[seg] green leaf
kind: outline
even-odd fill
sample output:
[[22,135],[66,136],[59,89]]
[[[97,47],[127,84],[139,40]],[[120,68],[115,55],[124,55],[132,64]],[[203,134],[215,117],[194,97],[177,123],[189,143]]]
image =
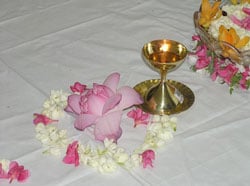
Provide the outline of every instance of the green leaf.
[[232,77],[230,85],[230,93],[231,95],[234,89],[234,87],[237,87],[238,86],[240,81],[242,78],[242,74],[241,73],[237,73]]

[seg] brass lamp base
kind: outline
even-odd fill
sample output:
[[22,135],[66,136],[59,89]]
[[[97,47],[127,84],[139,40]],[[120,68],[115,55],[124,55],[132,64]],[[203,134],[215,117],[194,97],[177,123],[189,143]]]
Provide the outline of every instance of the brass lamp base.
[[179,113],[186,110],[190,107],[191,107],[194,102],[195,98],[193,93],[192,90],[185,85],[179,82],[171,80],[167,80],[163,85],[160,84],[160,80],[158,79],[154,79],[150,80],[147,80],[136,85],[134,88],[141,96],[144,100],[144,103],[138,106],[145,112],[147,112],[151,114],[160,115],[165,115],[163,114],[169,115]]

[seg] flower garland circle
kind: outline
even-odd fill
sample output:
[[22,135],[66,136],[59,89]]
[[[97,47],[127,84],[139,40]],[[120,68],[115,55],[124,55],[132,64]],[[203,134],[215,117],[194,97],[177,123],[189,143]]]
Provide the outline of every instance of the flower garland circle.
[[[177,120],[175,117],[151,115],[140,110],[142,109],[131,107],[142,102],[140,95],[132,88],[126,86],[116,89],[119,82],[120,74],[114,73],[107,77],[103,84],[93,83],[93,87],[89,88],[85,85],[78,82],[69,87],[73,93],[69,94],[61,90],[52,90],[49,98],[44,102],[41,114],[35,113],[33,122],[35,125],[36,137],[43,145],[44,150],[43,153],[46,154],[58,156],[64,163],[78,166],[81,164],[89,166],[96,169],[102,173],[110,173],[116,171],[118,167],[124,168],[127,170],[142,166],[144,168],[149,167],[153,167],[153,162],[155,159],[155,153],[157,149],[163,146],[173,138],[173,133],[176,129],[176,124]],[[121,123],[121,118],[125,109],[127,112],[127,116],[134,120],[134,129],[139,125],[143,125],[146,129],[146,133],[142,144],[131,153],[126,152],[124,148],[119,146],[117,142],[122,134]],[[69,137],[67,130],[61,128],[59,120],[65,116],[65,112],[69,116],[75,118],[74,127],[79,130],[88,132],[96,139],[86,143],[82,143],[79,137]]]

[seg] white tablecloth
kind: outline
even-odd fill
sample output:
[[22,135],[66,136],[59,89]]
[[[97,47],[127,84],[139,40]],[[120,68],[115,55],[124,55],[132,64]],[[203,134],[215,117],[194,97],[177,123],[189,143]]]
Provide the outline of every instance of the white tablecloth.
[[[200,4],[199,0],[176,1],[170,0],[37,0],[1,0],[0,5],[0,158],[15,160],[30,170],[31,176],[24,184],[13,181],[12,185],[35,186],[39,185],[54,186],[70,185],[74,186],[87,185],[120,185],[195,186],[249,186],[250,179],[250,93],[237,90],[230,96],[227,86],[212,82],[210,78],[196,74],[189,69],[188,60],[177,70],[169,74],[167,78],[179,81],[190,87],[195,95],[195,103],[190,109],[177,115],[178,121],[177,130],[172,141],[158,152],[153,168],[144,169],[140,168],[130,172],[122,169],[113,174],[102,175],[94,169],[84,166],[75,167],[70,165],[63,164],[61,160],[55,157],[42,154],[43,148],[39,141],[35,139],[33,120],[33,113],[41,111],[41,106],[52,90],[67,90],[76,81],[80,81],[86,84],[103,81],[106,76],[113,72],[119,72],[121,76],[120,86],[127,85],[133,86],[145,80],[159,78],[158,74],[147,67],[142,60],[140,53],[143,45],[148,41],[165,38],[179,41],[189,47],[194,30],[192,17],[194,11],[198,9]],[[143,136],[137,137],[136,131],[125,135],[118,141],[128,146],[135,146],[143,141]],[[0,185],[9,185],[7,181],[0,179]]]

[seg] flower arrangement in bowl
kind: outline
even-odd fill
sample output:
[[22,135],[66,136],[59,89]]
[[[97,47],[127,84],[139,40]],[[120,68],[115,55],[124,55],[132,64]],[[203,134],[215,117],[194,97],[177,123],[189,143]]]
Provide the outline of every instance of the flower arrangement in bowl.
[[194,36],[193,39],[198,42],[196,50],[193,54],[197,57],[196,63],[192,66],[194,70],[206,70],[211,76],[213,80],[219,80],[219,82],[229,84],[231,94],[235,87],[239,87],[244,90],[249,89],[250,83],[250,75],[249,71],[250,59],[250,1],[242,0],[238,2],[237,0],[226,1],[206,0],[202,0],[201,6],[199,11],[194,12],[194,23],[196,32],[199,36]]

